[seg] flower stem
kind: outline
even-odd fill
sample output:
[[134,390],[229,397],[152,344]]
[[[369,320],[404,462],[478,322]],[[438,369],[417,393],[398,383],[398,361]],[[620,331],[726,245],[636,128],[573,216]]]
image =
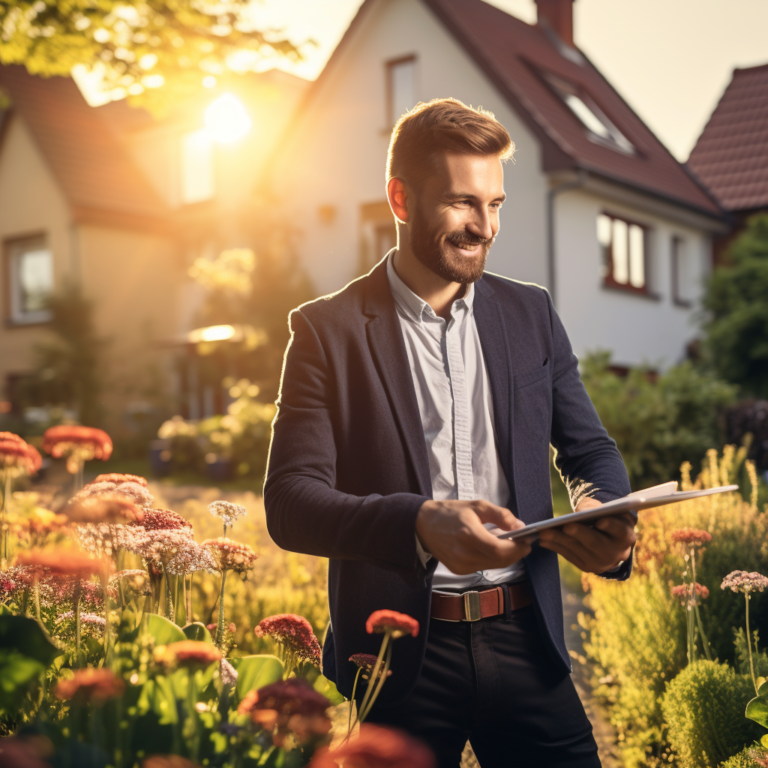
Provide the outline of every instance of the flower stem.
[[166,586],[166,614],[170,621],[175,622],[175,615],[172,591],[170,583],[170,576],[164,567],[165,582]]
[[756,680],[751,645],[751,641],[749,621],[749,604],[750,596],[748,592],[745,592],[746,612],[746,622],[747,644],[750,667],[751,678],[757,695],[758,687]]
[[[192,605],[193,579],[193,575],[191,572],[189,575],[189,586],[186,597],[187,603],[187,610],[186,617],[187,623],[193,622]],[[186,585],[186,578],[185,583]]]
[[391,663],[392,647],[391,641],[387,646],[386,660],[377,680],[376,681],[376,686],[369,700],[365,709],[360,713],[359,722],[362,723],[370,712],[383,687],[387,677]]
[[81,643],[81,631],[80,608],[81,586],[81,581],[78,576],[75,583],[73,601],[73,607],[75,615],[75,626],[76,656],[75,662],[78,669],[81,665],[80,653]]
[[217,646],[220,650],[223,644],[224,626],[224,607],[225,589],[226,575],[227,571],[223,569],[222,574],[218,622],[217,628],[216,641]]
[[2,512],[2,518],[0,522],[2,529],[0,541],[0,566],[5,570],[8,558],[8,528],[7,519],[10,508],[11,478],[11,473],[9,469],[4,472],[4,486]]
[[187,683],[187,707],[189,712],[189,716],[193,726],[191,730],[191,755],[192,761],[196,764],[198,763],[199,743],[199,732],[198,715],[196,707],[197,701],[195,683],[194,684],[195,674],[194,669],[189,669]]
[[350,707],[349,707],[348,730],[347,738],[351,737],[352,723],[352,712],[355,705],[355,698],[358,681],[362,671],[362,667],[359,667],[354,681],[352,693],[349,701]]

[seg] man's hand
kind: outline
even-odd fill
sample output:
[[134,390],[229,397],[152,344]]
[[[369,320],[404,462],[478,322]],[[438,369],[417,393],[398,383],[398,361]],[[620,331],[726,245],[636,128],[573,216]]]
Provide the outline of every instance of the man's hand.
[[456,575],[464,575],[487,569],[506,567],[518,561],[530,553],[531,545],[528,539],[501,540],[484,527],[483,523],[492,523],[504,530],[514,530],[524,527],[524,523],[508,510],[483,500],[467,501],[459,500],[431,501],[424,502],[418,513],[416,520],[416,532],[423,548]]
[[[634,528],[635,522],[631,515],[627,513],[599,518],[594,527],[581,523],[571,523],[562,527],[543,530],[539,533],[540,546],[556,552],[585,572],[601,573],[615,567],[620,561],[628,559],[636,540]],[[585,498],[580,502],[575,511],[580,511],[601,506],[600,502],[590,498]]]

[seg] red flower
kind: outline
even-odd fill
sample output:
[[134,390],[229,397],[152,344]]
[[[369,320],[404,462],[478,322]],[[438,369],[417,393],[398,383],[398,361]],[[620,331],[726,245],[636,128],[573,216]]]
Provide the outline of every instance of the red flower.
[[328,699],[316,691],[304,680],[297,678],[291,678],[262,687],[256,691],[252,691],[245,696],[238,707],[238,714],[248,715],[253,723],[269,731],[275,730],[272,741],[278,746],[282,745],[287,734],[293,733],[300,742],[305,742],[314,737],[324,736],[330,731],[331,723],[326,711],[330,704]]
[[369,634],[391,632],[393,638],[397,638],[409,634],[417,638],[419,631],[419,625],[418,621],[405,614],[389,610],[378,610],[371,614],[366,623],[366,629]]
[[671,540],[675,543],[681,543],[693,546],[700,546],[710,541],[712,537],[707,531],[687,527],[672,531],[670,535]]
[[193,527],[191,523],[180,515],[170,510],[160,509],[145,509],[143,519],[138,524],[147,531],[160,530],[169,530],[192,529]]
[[254,630],[256,637],[271,636],[299,659],[307,661],[317,666],[321,664],[321,648],[309,622],[303,617],[292,614],[280,614],[263,619]]
[[[372,673],[378,659],[375,655],[363,653],[359,653],[351,656],[349,660],[358,666],[358,668],[362,670],[362,676],[364,679],[368,679]],[[383,671],[383,664],[382,664],[379,671],[379,679]],[[391,669],[387,671],[387,677],[392,676],[392,671]]]
[[205,668],[211,664],[221,660],[222,656],[220,651],[214,646],[207,642],[188,640],[174,642],[165,646],[158,647],[155,651],[155,660],[170,667],[178,666],[190,669]]
[[85,454],[93,459],[107,460],[111,456],[113,447],[112,442],[108,434],[102,430],[90,427],[62,425],[49,428],[45,431],[43,447],[49,453],[56,458],[60,458],[79,448],[83,450]]
[[431,751],[421,742],[399,730],[366,724],[361,726],[359,737],[346,742],[332,751],[320,750],[309,764],[309,768],[336,768],[343,764],[344,768],[436,768],[436,761]]

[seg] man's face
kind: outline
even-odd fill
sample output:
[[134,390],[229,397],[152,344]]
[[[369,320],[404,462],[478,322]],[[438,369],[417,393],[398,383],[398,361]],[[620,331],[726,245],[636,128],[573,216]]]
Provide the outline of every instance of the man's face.
[[445,153],[437,157],[435,171],[427,177],[417,189],[411,189],[408,207],[408,234],[411,251],[420,262],[448,282],[472,283],[482,276],[488,252],[499,229],[499,211],[505,198],[503,186],[503,170],[501,162],[496,156]]

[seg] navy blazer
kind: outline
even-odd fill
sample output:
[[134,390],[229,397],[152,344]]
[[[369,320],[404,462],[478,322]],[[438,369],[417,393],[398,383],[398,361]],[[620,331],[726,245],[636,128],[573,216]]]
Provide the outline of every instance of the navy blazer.
[[[421,505],[432,496],[428,458],[415,391],[384,259],[368,274],[336,293],[303,305],[290,313],[291,340],[287,348],[263,494],[269,530],[274,541],[284,549],[329,558],[329,590],[331,625],[323,651],[324,671],[349,698],[356,668],[348,659],[353,653],[377,653],[382,636],[366,634],[365,621],[375,609],[390,609],[414,616],[422,628],[417,638],[399,638],[393,645],[392,676],[383,688],[380,705],[394,705],[414,687],[423,659],[429,620],[434,557],[424,569],[416,553],[415,520]],[[553,516],[550,476],[550,442],[557,451],[556,464],[567,483],[592,483],[601,502],[620,497],[631,491],[626,471],[614,441],[606,433],[580,379],[575,355],[546,289],[487,273],[475,285],[474,314],[490,380],[498,452],[510,490],[509,509],[526,524]],[[557,553],[535,545],[525,559],[539,629],[554,666],[573,671],[565,643]],[[616,572],[605,577],[624,580],[631,574],[632,556]]]

